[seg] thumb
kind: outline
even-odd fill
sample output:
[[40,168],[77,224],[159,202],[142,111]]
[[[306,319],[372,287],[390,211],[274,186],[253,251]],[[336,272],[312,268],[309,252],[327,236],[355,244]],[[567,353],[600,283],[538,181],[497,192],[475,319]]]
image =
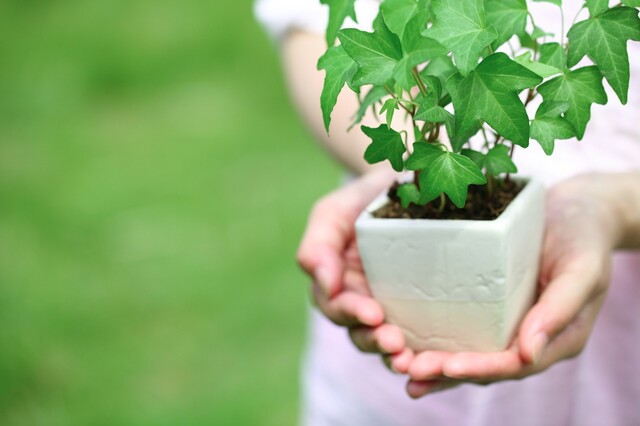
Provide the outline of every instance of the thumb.
[[519,336],[519,344],[522,356],[525,361],[535,364],[539,363],[541,358],[549,343],[572,323],[587,304],[592,300],[596,283],[598,279],[597,262],[581,262],[565,268],[554,277],[542,294],[539,300],[528,313],[521,326]]
[[344,253],[348,245],[355,237],[355,230],[354,225],[358,216],[365,208],[391,181],[396,176],[385,170],[377,170],[359,178],[343,188],[328,195],[317,202],[312,210],[297,256],[298,262],[302,268],[317,281],[327,296],[333,296],[341,290],[344,267]]

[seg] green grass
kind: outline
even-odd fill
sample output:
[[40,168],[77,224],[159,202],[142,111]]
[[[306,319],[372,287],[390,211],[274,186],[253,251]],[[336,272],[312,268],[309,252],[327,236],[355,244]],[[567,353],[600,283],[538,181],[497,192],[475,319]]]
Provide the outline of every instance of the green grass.
[[304,340],[307,281],[292,261],[310,204],[336,181],[337,171],[313,145],[287,100],[276,53],[253,19],[250,1],[190,0],[44,1],[6,0],[0,3],[0,184],[0,423],[4,426],[33,425],[59,426],[92,425],[294,425],[298,414],[298,363]]

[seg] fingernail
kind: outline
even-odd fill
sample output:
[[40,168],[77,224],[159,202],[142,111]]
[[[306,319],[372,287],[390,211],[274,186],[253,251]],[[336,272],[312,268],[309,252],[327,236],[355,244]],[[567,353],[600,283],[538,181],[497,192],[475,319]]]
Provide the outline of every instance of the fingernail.
[[536,334],[532,339],[532,358],[533,364],[537,365],[541,361],[542,355],[543,355],[549,340],[546,334],[542,332]]
[[315,275],[317,281],[320,287],[327,296],[331,296],[332,292],[331,277],[329,271],[321,267],[316,270]]

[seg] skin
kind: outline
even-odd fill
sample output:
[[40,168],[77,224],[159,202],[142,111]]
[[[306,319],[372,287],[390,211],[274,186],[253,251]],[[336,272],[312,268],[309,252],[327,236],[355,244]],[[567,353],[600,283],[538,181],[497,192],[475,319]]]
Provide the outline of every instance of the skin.
[[302,33],[291,33],[284,42],[283,55],[294,99],[304,118],[330,152],[350,169],[363,175],[350,184],[322,198],[314,206],[298,254],[298,262],[312,279],[312,296],[317,307],[334,323],[348,328],[353,343],[363,352],[380,353],[386,365],[395,372],[408,375],[407,392],[414,399],[464,383],[488,384],[506,380],[517,380],[543,371],[557,362],[577,356],[585,347],[609,287],[612,254],[617,249],[640,249],[640,172],[620,174],[588,174],[560,183],[549,190],[546,216],[547,226],[543,249],[537,301],[525,317],[514,340],[505,351],[489,353],[458,352],[454,353],[428,351],[415,355],[407,346],[399,328],[385,322],[383,309],[371,296],[356,249],[354,223],[367,204],[389,186],[397,176],[386,166],[372,168],[361,161],[367,142],[359,132],[348,135],[340,130],[348,127],[350,114],[358,105],[342,94],[334,116],[336,130],[329,139],[322,129],[320,109],[316,106],[323,80],[312,65],[324,50],[321,37]]

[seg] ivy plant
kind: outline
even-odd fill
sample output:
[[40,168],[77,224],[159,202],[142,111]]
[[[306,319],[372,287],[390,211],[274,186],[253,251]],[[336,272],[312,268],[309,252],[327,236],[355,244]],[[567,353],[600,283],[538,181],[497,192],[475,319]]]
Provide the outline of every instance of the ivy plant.
[[[380,125],[375,128],[362,126],[361,131],[372,140],[363,157],[370,163],[388,161],[396,171],[415,171],[415,181],[399,186],[397,193],[406,209],[410,204],[424,205],[439,198],[443,206],[447,196],[459,209],[465,206],[469,185],[489,185],[489,191],[518,170],[512,159],[515,146],[528,147],[531,139],[538,142],[546,154],[552,155],[556,141],[584,137],[593,104],[607,104],[604,79],[624,105],[628,100],[630,72],[627,43],[640,40],[639,0],[624,0],[611,8],[608,0],[586,0],[571,28],[559,35],[560,43],[550,41],[551,34],[537,26],[525,0],[383,0],[371,32],[341,28],[348,17],[356,22],[355,0],[319,0],[329,7],[329,23],[326,33],[328,48],[317,66],[326,72],[321,104],[326,130],[330,129],[331,115],[341,91],[347,86],[360,98],[360,107],[354,116],[354,125],[358,125],[370,108],[380,115]],[[412,135],[391,127],[396,114],[403,114],[414,130]],[[558,18],[563,19],[562,0],[532,0],[545,1],[559,7]],[[470,141],[476,136],[484,141],[482,148],[472,147]],[[442,143],[445,131],[450,144]],[[539,96],[542,102],[532,103]]]

